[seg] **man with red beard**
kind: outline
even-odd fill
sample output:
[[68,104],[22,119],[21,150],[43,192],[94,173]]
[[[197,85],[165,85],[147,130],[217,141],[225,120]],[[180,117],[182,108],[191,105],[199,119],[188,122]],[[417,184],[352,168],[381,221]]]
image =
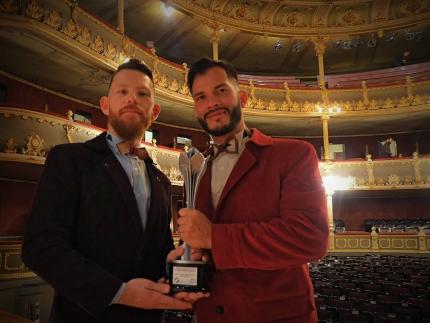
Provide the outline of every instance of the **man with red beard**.
[[180,293],[169,297],[170,287],[164,281],[166,256],[174,247],[170,230],[170,183],[166,176],[157,169],[145,151],[135,148],[140,145],[145,131],[160,113],[160,106],[154,103],[154,87],[152,74],[146,65],[136,59],[121,65],[112,77],[107,96],[101,98],[100,105],[103,112],[108,118],[107,131],[90,141],[83,143],[60,145],[53,148],[48,156],[23,241],[22,256],[25,264],[56,289],[50,322],[91,323],[97,322],[110,323],[152,323],[160,321],[161,309],[190,309],[192,301],[202,297],[201,293]]
[[[304,141],[272,138],[255,129],[246,127],[242,112],[248,98],[247,93],[239,88],[237,73],[232,66],[224,62],[207,59],[201,59],[191,66],[188,76],[188,85],[194,100],[196,117],[205,131],[211,135],[214,143],[212,153],[208,158],[207,169],[200,182],[197,194],[195,210],[186,208],[179,211],[178,228],[181,239],[194,249],[194,256],[201,254],[214,263],[215,271],[208,298],[198,300],[195,304],[196,322],[225,323],[258,323],[262,322],[281,323],[316,323],[317,319],[312,287],[307,262],[319,259],[326,254],[328,242],[328,226],[325,194],[318,168],[318,161],[313,147]],[[183,251],[179,248],[169,254],[169,260],[179,256]]]

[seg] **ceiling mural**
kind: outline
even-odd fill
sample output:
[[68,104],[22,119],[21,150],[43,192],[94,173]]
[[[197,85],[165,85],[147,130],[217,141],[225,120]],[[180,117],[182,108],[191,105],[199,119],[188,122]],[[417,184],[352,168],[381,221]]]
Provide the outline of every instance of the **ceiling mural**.
[[[318,76],[318,64],[315,57],[315,47],[312,41],[315,37],[324,38],[326,49],[324,56],[326,74],[357,72],[425,62],[430,60],[430,42],[425,41],[426,37],[430,37],[430,6],[428,0],[341,0],[337,1],[323,0],[306,1],[280,0],[145,0],[126,0],[125,5],[125,35],[147,47],[155,47],[158,55],[180,65],[185,62],[189,65],[202,56],[212,56],[212,39],[218,38],[219,58],[232,62],[241,73],[255,75],[293,75],[304,80]],[[93,0],[76,2],[84,9],[113,26],[118,25],[116,0]]]
[[[171,0],[167,3],[194,16],[212,20],[216,20],[228,27],[237,28],[244,31],[276,36],[289,36],[300,37],[313,36],[317,34],[338,35],[367,33],[377,30],[383,30],[407,27],[426,20],[430,17],[430,6],[428,0],[356,1],[277,1],[263,0],[257,1],[235,0],[214,0],[210,1],[186,0]],[[355,29],[344,28],[356,25]],[[312,27],[319,27],[319,29],[312,29]]]

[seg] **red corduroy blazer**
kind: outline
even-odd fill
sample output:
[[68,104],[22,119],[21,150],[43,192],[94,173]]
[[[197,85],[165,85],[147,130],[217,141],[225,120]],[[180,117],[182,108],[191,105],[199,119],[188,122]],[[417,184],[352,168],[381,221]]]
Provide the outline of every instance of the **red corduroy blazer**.
[[227,181],[216,209],[212,207],[210,187],[209,170],[204,176],[199,187],[196,207],[208,216],[212,222],[212,258],[216,269],[209,298],[200,300],[194,305],[198,323],[261,322],[304,323],[317,322],[312,287],[307,262],[321,258],[326,254],[329,234],[327,216],[326,198],[318,168],[318,161],[314,148],[308,143],[299,140],[270,138],[253,128],[253,133]]

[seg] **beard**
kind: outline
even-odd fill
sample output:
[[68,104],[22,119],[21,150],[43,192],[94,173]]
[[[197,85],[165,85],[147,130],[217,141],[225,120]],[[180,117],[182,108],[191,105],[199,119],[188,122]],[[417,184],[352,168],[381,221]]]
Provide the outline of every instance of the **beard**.
[[216,110],[224,110],[229,114],[230,118],[230,122],[224,126],[219,127],[214,129],[210,129],[205,119],[207,114],[207,112],[204,116],[204,118],[196,118],[201,126],[209,135],[217,137],[225,135],[233,131],[240,122],[242,117],[242,112],[241,107],[239,101],[236,106],[233,107],[231,111],[229,109],[221,107]]
[[[151,120],[150,115],[146,115],[138,110],[136,106],[132,105],[128,105],[119,111],[118,114],[109,114],[108,119],[108,123],[112,126],[113,130],[124,140],[129,141],[144,137],[145,130],[151,125]],[[123,109],[139,111],[140,120],[125,120],[120,117],[122,113]]]

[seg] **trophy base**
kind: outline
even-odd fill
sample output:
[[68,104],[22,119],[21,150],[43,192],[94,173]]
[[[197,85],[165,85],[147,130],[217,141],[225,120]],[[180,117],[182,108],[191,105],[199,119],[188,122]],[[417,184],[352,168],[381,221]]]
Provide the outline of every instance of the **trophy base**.
[[176,260],[168,264],[168,269],[169,283],[171,287],[171,291],[174,292],[186,291],[189,292],[208,292],[209,290],[210,277],[211,277],[213,271],[212,266],[205,262],[201,261]]

